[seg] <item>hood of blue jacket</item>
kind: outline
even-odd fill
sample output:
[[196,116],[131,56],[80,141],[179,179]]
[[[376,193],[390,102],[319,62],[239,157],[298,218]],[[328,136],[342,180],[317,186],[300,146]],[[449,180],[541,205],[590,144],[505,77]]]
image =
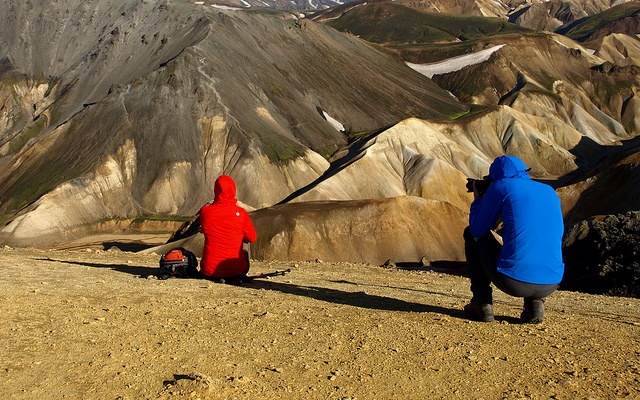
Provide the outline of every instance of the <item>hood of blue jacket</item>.
[[489,176],[492,181],[509,178],[529,178],[528,171],[529,169],[523,161],[517,157],[509,155],[504,155],[495,159],[491,165],[489,171]]

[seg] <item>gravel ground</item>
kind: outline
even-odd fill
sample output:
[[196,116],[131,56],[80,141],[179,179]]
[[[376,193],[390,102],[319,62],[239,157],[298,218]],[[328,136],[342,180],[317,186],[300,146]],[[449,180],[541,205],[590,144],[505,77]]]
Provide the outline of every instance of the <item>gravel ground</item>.
[[357,264],[301,263],[253,263],[252,274],[292,268],[287,276],[258,280],[241,287],[199,280],[175,279],[164,281],[143,278],[155,271],[158,257],[117,251],[57,251],[0,249],[0,393],[8,399],[278,399],[422,399],[426,398],[547,399],[640,398],[640,300],[560,292],[547,301],[547,320],[541,325],[517,325],[521,302],[500,293],[496,297],[497,322],[485,324],[466,321],[459,312],[469,298],[466,279],[430,272],[397,270]]

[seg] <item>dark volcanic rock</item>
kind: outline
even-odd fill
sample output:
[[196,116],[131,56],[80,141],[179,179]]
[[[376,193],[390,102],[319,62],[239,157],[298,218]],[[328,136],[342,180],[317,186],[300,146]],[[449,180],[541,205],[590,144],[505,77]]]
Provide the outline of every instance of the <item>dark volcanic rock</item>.
[[566,270],[563,285],[565,289],[612,295],[640,297],[640,211],[635,211],[622,214],[594,217],[576,224],[567,234],[565,241],[565,254]]

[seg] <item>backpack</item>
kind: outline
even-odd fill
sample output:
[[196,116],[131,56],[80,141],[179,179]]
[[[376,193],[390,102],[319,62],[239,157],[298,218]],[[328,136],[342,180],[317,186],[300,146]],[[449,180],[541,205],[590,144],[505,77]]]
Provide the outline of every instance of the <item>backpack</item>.
[[171,277],[182,278],[197,277],[199,273],[198,268],[198,262],[196,256],[191,252],[183,248],[175,248],[161,256],[159,263],[160,270],[158,276],[159,279],[167,279]]

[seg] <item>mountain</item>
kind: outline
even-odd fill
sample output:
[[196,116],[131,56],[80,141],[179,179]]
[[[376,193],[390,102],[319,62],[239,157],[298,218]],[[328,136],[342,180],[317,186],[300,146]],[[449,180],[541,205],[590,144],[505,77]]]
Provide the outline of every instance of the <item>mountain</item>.
[[[583,48],[559,36],[546,35],[506,37],[483,41],[477,45],[495,50],[486,60],[431,77],[441,86],[449,90],[460,100],[482,104],[502,104],[527,113],[541,116],[546,115],[560,120],[598,144],[605,144],[613,140],[629,138],[638,133],[633,121],[640,110],[634,105],[635,93],[640,84],[638,69],[636,65],[619,66],[608,64],[603,60],[592,56]],[[439,62],[450,63],[454,60],[450,58]]]
[[309,11],[326,9],[344,4],[350,0],[260,0],[205,0],[201,1],[193,1],[194,4],[204,7],[212,7],[216,9],[233,11],[244,10],[257,10],[264,9],[294,11]]
[[[356,201],[397,196],[418,196],[435,201],[445,201],[459,210],[464,225],[470,200],[464,186],[466,176],[479,177],[485,175],[492,158],[504,153],[519,155],[532,167],[533,176],[559,187],[585,179],[594,167],[613,172],[616,159],[636,146],[633,138],[640,132],[636,123],[638,112],[635,95],[640,84],[637,66],[630,61],[618,65],[610,46],[596,54],[563,35],[522,30],[507,33],[483,28],[487,35],[460,39],[459,31],[454,34],[460,42],[441,44],[431,28],[436,24],[418,26],[434,36],[413,34],[415,26],[405,26],[395,30],[382,26],[378,13],[399,12],[401,16],[412,15],[422,22],[422,15],[403,6],[376,3],[370,6],[372,12],[349,11],[349,25],[345,16],[323,21],[346,31],[357,25],[361,37],[377,42],[401,57],[413,68],[431,78],[461,101],[476,104],[470,111],[447,121],[408,119],[390,128],[355,141],[344,151],[335,155],[330,168],[319,179],[294,193],[286,199],[297,210],[297,203],[315,202],[314,209],[321,208],[328,212],[332,205],[323,202],[329,200]],[[294,222],[283,225],[269,249],[291,248],[290,241],[298,227]],[[466,17],[467,25],[459,24],[465,32],[483,32]],[[593,200],[603,209],[615,210],[608,202]],[[449,259],[457,259],[457,246],[450,246]],[[301,259],[313,258],[314,247],[302,255],[298,254]],[[375,254],[376,245],[372,243],[365,254]],[[625,41],[632,54],[633,38]],[[633,182],[619,190],[621,197]],[[441,16],[428,15],[424,20],[434,20]],[[304,227],[305,215],[296,220]],[[322,228],[318,232],[334,232],[331,228]],[[422,43],[410,42],[420,36]],[[366,11],[367,4],[356,9]],[[619,54],[630,54],[623,48]],[[387,31],[393,36],[380,36]],[[411,260],[420,259],[414,253]],[[566,199],[566,190],[560,193]],[[450,25],[450,33],[456,25]]]
[[628,2],[632,0],[547,0],[543,1],[511,1],[512,8],[507,16],[509,21],[528,28],[539,30],[553,31],[566,24],[600,13],[609,9],[614,6]]
[[[153,3],[68,0],[47,4],[45,10],[17,1],[4,4],[0,39],[0,241],[17,245],[51,246],[116,229],[162,230],[187,220],[172,238],[198,252],[202,244],[195,212],[213,196],[212,181],[223,172],[236,178],[241,205],[252,211],[260,237],[252,252],[261,259],[324,259],[328,261],[415,262],[421,259],[459,261],[464,257],[461,234],[467,222],[471,196],[466,190],[466,177],[484,177],[493,158],[506,152],[520,157],[532,167],[531,176],[557,187],[566,209],[568,226],[594,214],[633,211],[637,205],[623,196],[634,193],[634,168],[627,174],[628,157],[633,157],[640,131],[638,40],[631,34],[609,33],[598,41],[579,42],[562,34],[528,28],[506,20],[522,2],[493,2],[501,11],[492,17],[467,5],[485,2],[429,2],[427,7],[406,2],[364,2],[341,5],[306,18],[292,12],[241,9],[180,1]],[[450,11],[460,6],[469,15],[444,15],[445,3]],[[620,207],[599,198],[609,193]],[[595,1],[588,4],[607,9],[607,2]],[[576,13],[563,19],[579,21]]]
[[568,23],[558,28],[557,32],[584,43],[589,47],[596,48],[604,37],[612,33],[636,34],[640,34],[640,1],[633,1],[626,3],[617,5],[600,13],[579,19]]
[[[583,152],[581,162],[589,162],[598,147],[620,140],[630,139],[639,132],[635,122],[638,111],[635,94],[640,84],[637,66],[631,62],[620,62],[630,50],[633,60],[634,40],[629,37],[625,42],[629,50],[615,55],[611,44],[596,55],[590,50],[562,35],[543,32],[535,32],[498,20],[466,17],[454,17],[423,13],[394,3],[376,3],[359,6],[336,19],[324,19],[325,23],[346,31],[358,33],[361,37],[378,43],[395,53],[414,69],[432,79],[462,102],[488,106],[504,105],[523,113],[557,120],[567,131],[560,136],[571,137],[576,130],[585,137],[576,153]],[[391,29],[382,22],[385,18],[389,21],[404,21],[402,29]],[[448,39],[435,31],[436,27],[447,28]],[[429,34],[415,35],[421,28]],[[383,32],[391,32],[392,37],[384,37]],[[448,43],[437,43],[447,39]]]
[[91,231],[93,225],[105,220],[138,218],[153,215],[172,216],[191,215],[213,195],[212,181],[222,172],[234,176],[239,183],[239,197],[252,209],[274,204],[296,189],[317,178],[329,165],[327,158],[359,134],[384,127],[411,116],[446,118],[467,111],[466,107],[430,81],[391,56],[361,40],[286,13],[216,10],[185,2],[152,3],[67,0],[48,4],[44,11],[28,2],[4,2],[0,32],[0,92],[3,106],[0,112],[0,210],[6,225],[1,231],[2,239],[29,244],[37,237],[44,244]]
[[624,4],[638,0],[497,0],[378,0],[368,1],[359,0],[355,1],[346,1],[342,4],[328,9],[321,9],[315,14],[315,18],[328,19],[337,19],[357,8],[368,5],[377,4],[392,4],[405,6],[419,12],[451,16],[469,16],[498,18],[531,29],[552,31],[568,23],[603,12],[617,5]]
[[311,18],[316,21],[323,22],[341,31],[350,33],[372,42],[390,45],[439,43],[440,42],[457,42],[502,33],[523,32],[528,30],[499,18],[488,18],[476,16],[458,16],[427,12],[399,3],[393,2],[379,1],[377,2],[363,2],[356,4],[350,4],[316,14]]
[[[284,204],[255,211],[251,215],[259,235],[257,242],[252,247],[252,257],[257,259],[276,260],[300,260],[349,261],[356,260],[379,265],[389,259],[415,263],[425,257],[433,261],[460,261],[464,259],[464,247],[460,239],[466,226],[467,212],[445,201],[427,199],[415,196],[400,196],[373,199],[342,201],[309,201]],[[194,221],[168,244],[145,251],[161,253],[178,246],[188,249],[201,257],[205,237],[200,233],[193,233],[199,229],[199,223]]]
[[[634,0],[476,0],[394,0],[394,3],[403,5],[422,12],[460,16],[494,17],[506,20],[531,29],[552,31],[561,26],[579,19],[597,14],[619,4],[625,3]],[[311,14],[318,12],[325,13],[334,17],[356,5],[386,2],[390,0],[376,0],[370,1],[354,0],[240,0],[203,0],[191,2],[204,8],[210,7],[221,10],[281,10]]]
[[616,65],[623,66],[627,66],[631,65],[640,66],[640,39],[635,36],[614,33],[603,38],[600,48],[597,50],[596,54],[600,57]]
[[[509,153],[522,157],[531,167],[533,177],[559,185],[569,177],[583,181],[584,157],[596,165],[608,165],[601,159],[608,154],[612,161],[620,157],[620,151],[631,146],[612,142],[609,146],[584,146],[585,136],[557,119],[523,113],[507,106],[499,106],[474,111],[453,121],[406,120],[390,128],[356,141],[333,161],[331,167],[317,180],[295,192],[280,205],[255,211],[252,215],[262,236],[253,249],[255,256],[268,259],[292,258],[298,260],[308,260],[318,257],[328,261],[364,260],[375,264],[388,259],[415,263],[423,257],[433,260],[461,260],[463,252],[461,236],[467,221],[471,197],[465,186],[467,176],[479,178],[486,174],[491,161],[498,155]],[[199,230],[198,220],[186,225],[174,238],[180,244],[197,252],[201,251],[202,237],[194,234]],[[587,188],[580,186],[573,193],[560,189],[568,212],[573,196],[579,197]],[[628,181],[628,185],[619,189],[621,197],[635,181]],[[608,203],[595,201],[606,209]],[[394,242],[388,248],[380,243]],[[404,238],[393,242],[393,237]]]

